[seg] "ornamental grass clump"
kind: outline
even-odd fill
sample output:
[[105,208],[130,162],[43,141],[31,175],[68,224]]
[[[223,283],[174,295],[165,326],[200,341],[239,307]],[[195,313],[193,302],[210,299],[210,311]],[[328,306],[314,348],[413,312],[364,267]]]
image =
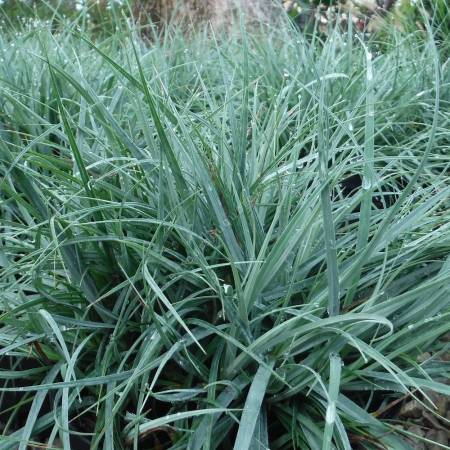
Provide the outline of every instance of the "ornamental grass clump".
[[395,414],[402,399],[413,399],[440,421],[431,393],[449,396],[449,374],[444,337],[450,330],[449,126],[450,72],[429,30],[427,36],[394,32],[386,42],[363,41],[350,29],[347,34],[332,33],[324,40],[316,34],[309,40],[287,24],[283,27],[217,36],[206,30],[185,38],[177,28],[166,27],[160,39],[141,41],[138,33],[122,24],[114,35],[98,38],[74,29],[54,35],[45,26],[13,35],[2,33],[0,77],[0,255],[1,319],[0,421],[4,423],[0,450],[25,449],[32,445],[70,449],[170,448],[175,449],[411,449],[408,439],[421,440]]

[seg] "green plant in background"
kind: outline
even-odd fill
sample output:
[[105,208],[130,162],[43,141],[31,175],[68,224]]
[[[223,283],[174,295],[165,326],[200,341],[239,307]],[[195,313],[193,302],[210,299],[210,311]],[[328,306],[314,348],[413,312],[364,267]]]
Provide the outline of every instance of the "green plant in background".
[[122,21],[123,14],[129,14],[130,9],[127,1],[109,0],[4,0],[0,4],[0,14],[4,23],[7,27],[22,31],[31,27],[38,27],[47,20],[51,24],[53,32],[67,28],[74,28],[78,26],[93,33],[103,35],[115,32],[117,23]]
[[410,449],[409,438],[419,439],[391,414],[391,404],[408,395],[439,419],[430,391],[448,396],[449,365],[440,358],[449,349],[440,338],[450,331],[449,312],[450,239],[449,216],[450,77],[430,31],[421,40],[392,29],[384,54],[348,33],[307,40],[288,24],[277,29],[212,38],[201,32],[187,40],[177,28],[169,28],[149,46],[120,21],[116,33],[106,38],[73,29],[52,34],[48,26],[0,35],[0,102],[0,180],[1,395],[3,430],[0,448],[25,450],[32,443],[65,448],[118,449],[130,448],[225,449]]
[[[423,2],[415,1],[417,2],[403,0],[398,5],[395,18],[400,21],[403,28],[410,32],[418,29],[425,31],[425,21],[429,21],[434,31],[435,38],[438,44],[449,54],[450,18],[450,4],[445,0],[428,0]],[[424,7],[428,17],[424,16],[422,7]]]

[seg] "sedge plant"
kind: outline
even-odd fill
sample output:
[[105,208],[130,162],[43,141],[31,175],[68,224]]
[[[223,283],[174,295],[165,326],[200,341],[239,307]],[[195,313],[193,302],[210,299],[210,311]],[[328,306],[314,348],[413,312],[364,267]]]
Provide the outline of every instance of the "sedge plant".
[[121,24],[113,35],[99,38],[75,26],[54,32],[45,25],[0,36],[0,311],[0,419],[3,423],[0,450],[25,449],[32,445],[65,449],[125,449],[162,448],[200,450],[325,449],[411,449],[410,439],[419,439],[392,413],[401,399],[413,398],[431,415],[440,416],[429,392],[449,396],[449,369],[443,358],[448,349],[443,338],[450,330],[450,200],[449,71],[429,28],[427,36],[392,31],[381,52],[377,42],[331,29],[328,37],[313,35],[309,40],[287,23],[280,27],[246,30],[243,24],[225,37],[205,27],[187,36],[178,28],[167,26],[160,36],[143,40],[133,27]]

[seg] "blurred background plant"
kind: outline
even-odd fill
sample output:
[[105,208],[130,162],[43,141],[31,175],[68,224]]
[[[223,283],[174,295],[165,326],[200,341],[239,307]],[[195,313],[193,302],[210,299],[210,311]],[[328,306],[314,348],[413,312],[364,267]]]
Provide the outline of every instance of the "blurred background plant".
[[301,25],[317,23],[325,31],[330,23],[347,26],[348,16],[359,30],[371,32],[380,30],[385,26],[396,26],[407,32],[412,32],[425,29],[424,20],[424,13],[435,29],[437,38],[442,43],[449,34],[450,18],[450,8],[447,0],[328,0],[321,1],[316,0],[284,0],[283,5],[285,9],[292,18]]
[[117,0],[0,0],[0,13],[2,26],[11,27],[22,30],[41,26],[43,22],[47,23],[51,23],[54,30],[66,28],[68,26],[77,25],[87,31],[91,31],[101,33],[107,33],[115,30],[123,13],[127,14],[129,10],[128,5],[125,1]]

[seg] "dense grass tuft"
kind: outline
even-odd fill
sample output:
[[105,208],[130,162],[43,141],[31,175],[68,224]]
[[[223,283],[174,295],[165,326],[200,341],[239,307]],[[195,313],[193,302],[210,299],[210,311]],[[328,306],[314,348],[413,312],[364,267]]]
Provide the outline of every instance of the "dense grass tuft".
[[[289,26],[263,33],[245,32],[226,38],[199,33],[187,40],[175,29],[166,29],[162,39],[145,44],[127,28],[93,44],[88,33],[70,31],[52,35],[47,26],[0,37],[0,139],[1,393],[3,432],[0,449],[25,449],[31,441],[72,449],[170,448],[175,449],[410,449],[405,431],[392,413],[391,402],[410,395],[435,415],[430,389],[448,396],[449,367],[440,357],[446,348],[440,338],[450,331],[450,229],[449,225],[450,191],[450,72],[431,36],[391,34],[388,41],[365,43],[350,30],[347,35],[313,36],[310,42]],[[433,357],[418,359],[426,351]]]

